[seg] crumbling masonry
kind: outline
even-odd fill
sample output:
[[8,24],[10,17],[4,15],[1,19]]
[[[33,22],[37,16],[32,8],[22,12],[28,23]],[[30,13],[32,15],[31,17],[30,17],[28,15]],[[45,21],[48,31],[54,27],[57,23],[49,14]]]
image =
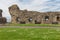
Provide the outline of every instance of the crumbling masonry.
[[32,11],[24,10],[20,10],[18,6],[17,5],[13,5],[9,7],[9,11],[11,15],[12,19],[11,23],[12,22],[13,23],[26,24],[60,24],[60,12],[40,12]]

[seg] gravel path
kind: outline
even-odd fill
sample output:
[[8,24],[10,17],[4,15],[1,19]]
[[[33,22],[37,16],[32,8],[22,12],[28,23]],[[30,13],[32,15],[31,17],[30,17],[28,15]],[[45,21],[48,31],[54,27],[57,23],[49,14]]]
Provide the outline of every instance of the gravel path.
[[60,27],[49,27],[37,26],[0,26],[0,28],[60,28]]

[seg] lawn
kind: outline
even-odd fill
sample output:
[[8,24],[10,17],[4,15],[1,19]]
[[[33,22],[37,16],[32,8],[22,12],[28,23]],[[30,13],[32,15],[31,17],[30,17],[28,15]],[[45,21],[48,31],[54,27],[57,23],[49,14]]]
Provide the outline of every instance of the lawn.
[[54,29],[44,28],[0,28],[0,40],[60,40],[60,29],[56,29],[58,28]]

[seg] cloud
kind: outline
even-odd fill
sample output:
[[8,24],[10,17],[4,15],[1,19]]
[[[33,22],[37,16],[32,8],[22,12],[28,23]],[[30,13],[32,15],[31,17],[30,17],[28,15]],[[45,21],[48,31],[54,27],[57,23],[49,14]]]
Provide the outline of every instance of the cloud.
[[[23,1],[22,3],[20,0],[20,7],[21,9],[25,9],[37,11],[40,11],[41,9],[48,8],[46,5],[44,8],[44,3],[49,0],[32,0],[28,2],[31,4],[26,3],[28,4],[22,4],[26,2]],[[28,0],[26,0],[26,1],[27,1]]]
[[[20,7],[21,9],[25,9],[37,11],[43,12],[52,11],[59,11],[60,9],[60,0],[32,0],[27,2],[27,0],[23,0],[22,2],[19,0],[20,2]],[[26,2],[28,3],[25,3]],[[30,3],[30,4],[29,5],[29,3]]]
[[3,11],[2,15],[3,13],[3,17],[6,17],[7,19],[7,21],[11,21],[11,16],[8,10],[8,7],[14,4],[17,4],[17,0],[0,0],[0,9],[4,10]]
[[14,4],[17,4],[18,5],[20,9],[25,9],[30,10],[43,12],[52,11],[60,11],[60,0],[0,0],[0,9],[4,10],[3,11],[3,16],[7,18],[8,20],[9,18],[8,22],[11,18],[11,17],[8,11],[8,7]]

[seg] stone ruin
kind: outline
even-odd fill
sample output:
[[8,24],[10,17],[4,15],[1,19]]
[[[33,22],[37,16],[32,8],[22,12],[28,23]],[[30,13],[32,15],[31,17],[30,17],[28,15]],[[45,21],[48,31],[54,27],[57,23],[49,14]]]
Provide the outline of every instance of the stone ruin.
[[7,21],[5,17],[2,17],[2,12],[3,12],[0,8],[0,24],[5,24]]
[[26,24],[60,24],[60,12],[42,12],[32,11],[24,10],[20,10],[18,6],[15,4],[9,7],[9,11],[11,15],[12,19],[11,23]]

